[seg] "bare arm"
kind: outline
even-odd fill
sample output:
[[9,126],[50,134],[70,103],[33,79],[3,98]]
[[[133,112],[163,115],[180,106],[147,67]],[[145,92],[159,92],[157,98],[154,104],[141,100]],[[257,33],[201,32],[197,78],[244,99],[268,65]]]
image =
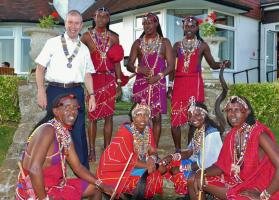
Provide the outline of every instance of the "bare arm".
[[222,62],[215,62],[215,61],[212,55],[209,47],[207,43],[204,42],[202,43],[203,47],[203,55],[205,58],[207,62],[213,70],[214,69],[220,69],[224,64],[224,67],[229,67],[231,65],[230,61],[226,60],[225,60]]
[[32,183],[32,186],[39,199],[43,199],[47,196],[44,185],[43,166],[48,151],[50,147],[54,140],[55,135],[54,133],[54,129],[50,125],[46,125],[38,130],[36,130],[41,132],[36,134],[38,134],[35,142],[32,147],[31,154],[30,152],[31,158],[31,160],[30,160],[28,169],[30,174],[30,178]]
[[45,74],[45,67],[39,64],[38,64],[36,68],[36,81],[38,90],[37,97],[38,105],[43,109],[45,109],[47,105],[47,100],[45,88],[45,80],[44,76]]
[[164,76],[165,76],[174,71],[174,57],[173,50],[171,44],[169,40],[165,38],[164,40],[166,53],[164,54],[166,54],[165,58],[166,56],[166,61],[167,65],[166,69],[163,72]]
[[133,73],[135,73],[135,71],[136,67],[134,65],[138,55],[137,54],[137,50],[139,46],[139,42],[137,39],[133,44],[130,51],[129,59],[127,65],[127,70]]
[[88,111],[91,112],[95,110],[96,109],[96,105],[94,92],[93,89],[93,82],[92,77],[90,73],[86,73],[85,76],[85,86],[87,90],[90,97],[89,99],[88,106]]
[[266,189],[268,193],[272,195],[274,193],[279,190],[279,153],[279,149],[278,145],[274,143],[271,139],[266,133],[262,133],[260,136],[259,140],[260,146],[267,155],[273,164],[276,169],[275,173],[271,181],[269,186]]

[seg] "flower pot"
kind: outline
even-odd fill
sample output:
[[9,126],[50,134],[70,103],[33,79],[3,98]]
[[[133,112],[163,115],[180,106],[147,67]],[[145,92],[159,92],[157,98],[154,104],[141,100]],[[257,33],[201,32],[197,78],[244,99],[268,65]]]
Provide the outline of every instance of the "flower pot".
[[36,27],[32,27],[34,28],[27,28],[23,31],[27,34],[30,35],[31,39],[31,45],[30,43],[31,49],[29,53],[32,59],[35,60],[35,59],[38,55],[44,46],[46,41],[50,38],[57,36],[59,34],[58,31],[57,31],[53,29],[47,29]]
[[[226,38],[224,37],[215,36],[211,37],[205,37],[203,38],[205,42],[209,45],[210,50],[213,57],[216,62],[220,61],[219,55],[219,51],[220,45],[222,42],[226,41]],[[211,72],[209,64],[206,61],[204,57],[201,64],[202,65],[204,78],[211,78]]]

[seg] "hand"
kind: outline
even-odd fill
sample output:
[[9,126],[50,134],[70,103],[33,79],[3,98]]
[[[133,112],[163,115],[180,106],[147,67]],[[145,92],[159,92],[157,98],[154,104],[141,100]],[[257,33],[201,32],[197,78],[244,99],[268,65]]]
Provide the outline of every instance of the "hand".
[[246,197],[251,200],[260,200],[260,196],[261,192],[257,189],[256,188],[254,189],[249,190],[251,189],[247,190],[245,190],[240,193],[240,196]]
[[172,97],[173,92],[173,88],[172,87],[168,87],[167,96],[167,98],[171,99]]
[[156,76],[151,76],[146,78],[147,82],[150,84],[152,84],[157,82],[162,78],[158,75],[154,75]]
[[220,68],[224,68],[222,67],[227,68],[231,66],[231,64],[230,60],[225,60],[221,63],[220,64]]
[[121,85],[117,85],[116,90],[116,98],[120,97],[122,93]]
[[151,76],[152,74],[150,69],[145,67],[139,67],[138,69],[138,73],[140,73],[147,77]]
[[147,166],[148,174],[149,174],[155,171],[156,169],[156,167],[154,159],[150,158],[148,158],[147,162]]
[[38,89],[37,98],[38,103],[39,107],[43,109],[44,110],[46,109],[47,103],[47,98],[46,93],[44,89]]
[[93,112],[96,108],[95,96],[94,95],[90,95],[88,103],[88,110],[89,112]]

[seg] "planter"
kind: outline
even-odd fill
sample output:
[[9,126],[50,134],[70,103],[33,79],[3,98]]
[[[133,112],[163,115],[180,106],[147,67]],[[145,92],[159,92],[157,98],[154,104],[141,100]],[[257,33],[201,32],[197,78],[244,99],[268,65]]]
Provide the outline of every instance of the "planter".
[[59,34],[58,31],[57,31],[53,29],[45,29],[37,27],[32,27],[34,28],[27,28],[23,31],[28,35],[30,35],[31,39],[31,45],[30,43],[31,49],[29,53],[32,59],[35,60],[35,59],[38,55],[42,49],[48,39],[56,36]]
[[[226,41],[226,39],[225,37],[221,37],[218,36],[214,37],[205,37],[203,38],[205,42],[209,45],[211,52],[211,53],[213,57],[216,62],[220,61],[219,55],[219,51],[220,45],[222,42]],[[204,78],[207,79],[212,79],[212,76],[211,69],[208,63],[206,61],[204,57],[201,64],[202,65]]]

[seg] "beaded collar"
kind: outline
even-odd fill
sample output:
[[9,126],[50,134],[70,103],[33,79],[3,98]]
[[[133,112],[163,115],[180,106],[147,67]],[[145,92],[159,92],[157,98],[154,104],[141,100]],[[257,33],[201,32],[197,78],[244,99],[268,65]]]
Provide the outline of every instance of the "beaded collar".
[[73,52],[71,56],[69,56],[69,52],[67,46],[67,45],[64,34],[62,34],[61,37],[61,41],[64,53],[68,61],[67,67],[70,68],[72,68],[72,62],[74,58],[75,58],[78,53],[81,46],[81,41],[79,40],[76,47]]
[[198,128],[195,129],[193,139],[193,154],[198,154],[201,148],[202,142],[203,134],[205,134],[205,126],[203,125],[202,127],[198,129]]
[[185,38],[180,42],[180,48],[183,54],[184,58],[184,67],[183,71],[186,72],[188,72],[189,68],[190,59],[192,55],[199,46],[200,44],[200,40],[198,40],[196,36],[194,38],[189,40]]
[[100,33],[99,34],[94,27],[94,29],[89,31],[89,33],[93,42],[94,42],[95,46],[100,54],[102,59],[105,59],[110,46],[109,32],[106,29],[104,32]]
[[254,126],[255,125],[251,126],[246,123],[244,123],[241,128],[238,129],[235,135],[233,147],[233,152],[232,159],[233,157],[233,162],[231,166],[231,173],[233,173],[234,179],[240,183],[242,182],[242,181],[239,174],[240,174],[240,170],[242,165],[244,161],[244,157],[247,147],[247,143],[254,127]]
[[132,123],[130,127],[131,127],[131,129],[133,137],[134,149],[136,153],[137,151],[138,157],[141,160],[145,160],[147,153],[148,155],[148,150],[151,143],[151,139],[150,135],[149,128],[147,125],[142,133],[141,133],[137,130],[134,124]]

